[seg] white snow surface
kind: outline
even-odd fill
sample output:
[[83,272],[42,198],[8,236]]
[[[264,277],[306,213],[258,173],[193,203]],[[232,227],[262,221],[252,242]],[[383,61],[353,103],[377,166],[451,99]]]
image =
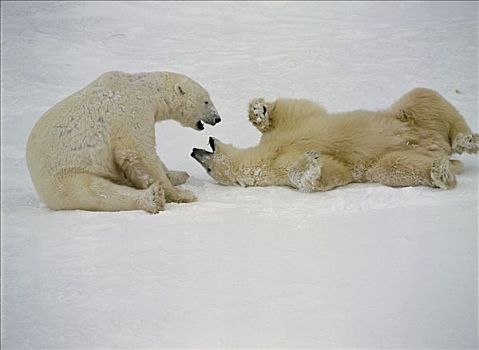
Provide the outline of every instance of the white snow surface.
[[[330,111],[384,108],[416,85],[436,89],[459,109],[473,129],[478,130],[478,2],[469,2],[101,2],[1,2],[2,96],[2,349],[285,348],[478,348],[478,156],[459,156],[465,163],[465,172],[458,176],[458,188],[449,191],[427,188],[391,188],[376,184],[355,184],[324,193],[302,193],[285,187],[253,188],[226,187],[216,184],[189,155],[193,147],[206,147],[209,135],[241,147],[256,145],[261,134],[248,123],[247,104],[250,98],[263,96],[268,100],[280,97],[307,98],[320,102]],[[207,88],[224,121],[199,133],[170,120],[156,126],[158,154],[171,169],[186,170],[192,176],[184,187],[195,192],[200,201],[190,204],[168,204],[165,211],[155,216],[142,211],[109,213],[78,211],[53,212],[42,204],[33,188],[25,162],[25,142],[35,122],[51,106],[109,70],[136,72],[169,70],[186,74]]]

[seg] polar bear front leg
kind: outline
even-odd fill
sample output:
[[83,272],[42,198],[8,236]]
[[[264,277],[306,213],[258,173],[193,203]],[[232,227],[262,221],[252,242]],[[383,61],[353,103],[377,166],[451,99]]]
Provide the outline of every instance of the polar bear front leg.
[[308,151],[295,161],[289,168],[288,175],[290,183],[296,188],[303,192],[326,191],[344,185],[351,183],[353,179],[351,170],[346,166],[338,161],[326,155],[320,155],[320,153],[315,151]]
[[321,158],[319,152],[309,151],[306,153],[293,163],[288,172],[288,176],[291,183],[296,188],[303,192],[313,192],[316,188],[316,184],[319,180],[321,176]]
[[190,177],[188,173],[183,171],[179,171],[169,170],[168,169],[164,163],[160,160],[159,161],[159,162],[162,168],[165,172],[172,185],[176,186],[184,184],[188,179]]
[[165,194],[166,201],[171,202],[184,203],[193,202],[197,200],[191,191],[176,189],[168,177],[167,173],[163,164],[156,154],[147,156],[143,156],[138,152],[131,150],[118,150],[115,154],[115,160],[123,172],[124,176],[137,188],[143,189],[146,188],[156,181],[160,181]]
[[[197,200],[196,196],[190,191],[177,188],[174,183],[170,180],[170,175],[179,173],[181,172],[167,171],[164,170],[166,167],[155,152],[155,153],[148,158],[147,163],[151,165],[154,173],[154,177],[159,179],[163,181],[165,193],[165,197],[167,202],[185,203],[193,202]],[[173,181],[179,184],[179,176],[175,178],[174,177]],[[189,177],[189,176],[185,171],[184,174]]]
[[124,176],[132,183],[135,188],[141,189],[145,189],[149,187],[155,180],[153,176],[149,171],[147,167],[144,163],[142,159],[136,152],[130,151],[124,151],[117,157],[117,161],[122,171]]
[[257,98],[250,101],[249,106],[249,120],[259,131],[263,133],[271,129],[270,114],[272,107],[270,103],[266,103],[263,98]]
[[188,179],[190,177],[188,173],[184,171],[174,171],[171,170],[167,171],[167,176],[168,178],[174,186],[176,186],[184,184]]

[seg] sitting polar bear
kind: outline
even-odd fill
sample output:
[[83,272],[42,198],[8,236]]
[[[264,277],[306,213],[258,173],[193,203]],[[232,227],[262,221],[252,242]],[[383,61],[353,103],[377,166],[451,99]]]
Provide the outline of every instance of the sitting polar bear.
[[157,72],[130,74],[119,72],[107,72],[86,87],[63,100],[45,113],[33,128],[27,144],[27,162],[34,186],[47,206],[53,209],[77,209],[107,211],[134,210],[142,209],[154,213],[163,209],[165,202],[190,202],[196,199],[192,193],[173,187],[186,182],[188,173],[169,171],[160,160],[155,149],[155,123],[167,119],[172,119],[196,130],[202,130],[205,123],[213,125],[221,120],[206,90],[198,84],[184,75],[167,72]]
[[448,159],[452,153],[477,153],[479,136],[472,133],[463,118],[452,105],[437,93],[429,89],[417,88],[408,93],[386,110],[375,112],[360,110],[347,113],[329,114],[320,106],[306,100],[279,99],[271,103],[265,103],[261,97],[250,102],[249,116],[251,123],[263,133],[260,143],[255,147],[240,150],[210,137],[211,152],[200,149],[193,149],[192,155],[217,182],[226,185],[257,186],[290,186],[305,192],[328,190],[354,182],[374,182],[392,186],[428,186],[446,189],[454,187],[456,183],[455,174],[463,169],[461,161]]

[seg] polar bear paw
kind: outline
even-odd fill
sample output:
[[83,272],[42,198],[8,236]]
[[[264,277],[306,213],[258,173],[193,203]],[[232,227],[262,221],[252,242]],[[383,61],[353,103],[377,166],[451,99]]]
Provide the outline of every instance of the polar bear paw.
[[443,157],[435,160],[433,163],[431,171],[431,178],[433,187],[437,187],[443,189],[449,189],[455,187],[456,183],[456,179],[454,173],[451,168],[450,162],[448,157]]
[[263,98],[258,98],[250,101],[249,106],[249,119],[252,124],[259,130],[263,132],[267,131],[270,127],[269,111],[268,107]]
[[453,152],[460,154],[464,152],[469,153],[477,153],[479,150],[479,134],[471,134],[465,135],[461,133],[454,138],[452,145]]
[[288,176],[291,183],[302,192],[311,192],[315,190],[317,181],[321,178],[321,158],[319,153],[314,151],[308,151],[292,165],[288,172]]
[[143,207],[143,209],[150,213],[158,213],[164,209],[165,205],[165,194],[160,182],[159,181],[154,183],[144,191],[144,195],[141,199],[141,203]]
[[175,189],[175,190],[166,194],[167,200],[168,202],[183,203],[188,203],[197,201],[197,199],[195,195],[191,192],[187,190],[183,190],[176,188]]
[[183,184],[187,181],[189,177],[190,177],[188,173],[183,171],[168,171],[167,174],[167,176],[171,183],[175,186]]

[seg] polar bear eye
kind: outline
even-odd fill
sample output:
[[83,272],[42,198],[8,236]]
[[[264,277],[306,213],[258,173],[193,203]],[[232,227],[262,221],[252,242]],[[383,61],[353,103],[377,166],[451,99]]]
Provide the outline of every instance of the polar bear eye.
[[210,102],[207,101],[205,101],[204,104],[206,105]]

